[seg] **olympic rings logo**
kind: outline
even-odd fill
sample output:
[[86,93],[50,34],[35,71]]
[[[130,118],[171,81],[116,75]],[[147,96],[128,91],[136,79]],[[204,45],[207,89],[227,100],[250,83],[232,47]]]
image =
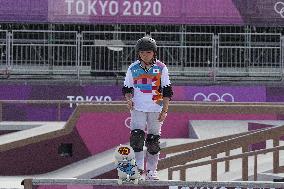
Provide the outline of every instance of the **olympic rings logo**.
[[219,94],[215,93],[211,93],[208,95],[207,96],[203,93],[196,93],[194,96],[194,101],[208,101],[225,102],[234,102],[234,98],[232,94],[228,93],[224,93],[224,94],[220,96]]
[[124,122],[125,126],[130,129],[131,129],[130,123],[131,121],[131,117],[127,117]]
[[274,9],[276,12],[276,13],[280,14],[281,17],[284,18],[284,2],[278,1],[280,2],[275,3],[274,8]]

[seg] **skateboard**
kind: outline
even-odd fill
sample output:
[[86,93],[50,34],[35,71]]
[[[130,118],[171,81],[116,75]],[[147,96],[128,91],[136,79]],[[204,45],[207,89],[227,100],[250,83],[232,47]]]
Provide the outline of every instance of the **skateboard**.
[[129,183],[138,184],[138,182],[140,178],[140,174],[138,170],[136,162],[135,157],[134,151],[131,146],[127,145],[121,145],[116,148],[114,158],[115,156],[115,164],[118,174],[118,184],[120,185],[125,183]]

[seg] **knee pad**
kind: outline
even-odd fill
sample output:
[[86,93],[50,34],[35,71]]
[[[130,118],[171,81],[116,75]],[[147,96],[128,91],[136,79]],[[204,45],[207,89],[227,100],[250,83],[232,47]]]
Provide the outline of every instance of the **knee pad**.
[[145,133],[144,131],[139,129],[136,129],[131,131],[130,142],[130,146],[133,148],[134,152],[138,152],[143,151],[144,142],[145,138]]
[[146,139],[146,143],[147,151],[152,155],[158,154],[160,150],[160,140],[159,142],[160,136],[158,135],[148,134]]

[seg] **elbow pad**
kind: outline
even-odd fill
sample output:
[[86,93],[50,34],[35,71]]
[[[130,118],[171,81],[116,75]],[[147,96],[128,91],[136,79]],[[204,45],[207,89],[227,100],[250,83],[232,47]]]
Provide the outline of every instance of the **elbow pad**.
[[127,93],[133,94],[133,87],[131,87],[123,86],[122,90],[122,94],[125,95]]
[[163,90],[163,97],[169,97],[171,99],[173,95],[173,93],[171,85],[166,85],[168,86],[163,87],[162,92]]

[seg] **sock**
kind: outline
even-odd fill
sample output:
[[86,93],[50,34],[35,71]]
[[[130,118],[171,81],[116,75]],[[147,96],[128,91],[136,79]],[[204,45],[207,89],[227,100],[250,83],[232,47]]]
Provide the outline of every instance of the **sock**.
[[135,152],[135,156],[136,162],[138,169],[140,169],[144,170],[144,151],[140,151],[142,152]]
[[146,170],[156,171],[157,169],[158,162],[159,158],[159,153],[154,155],[152,155],[147,152],[146,157]]

